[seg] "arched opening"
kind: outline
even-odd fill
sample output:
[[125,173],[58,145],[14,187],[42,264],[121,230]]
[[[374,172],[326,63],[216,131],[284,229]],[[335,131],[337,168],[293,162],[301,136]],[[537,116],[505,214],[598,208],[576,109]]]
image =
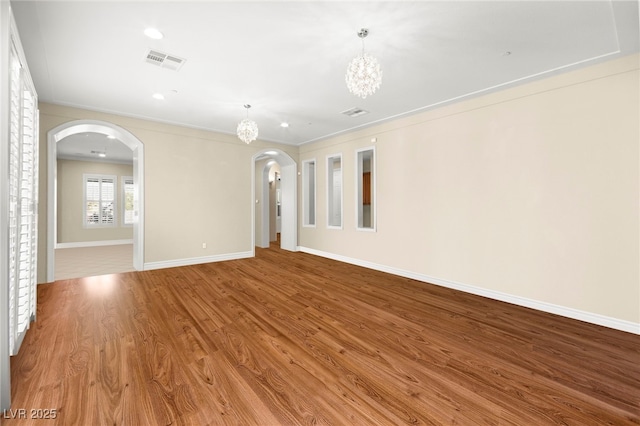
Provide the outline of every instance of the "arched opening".
[[281,192],[280,188],[281,180],[281,169],[276,160],[269,156],[261,162],[257,162],[256,172],[259,173],[260,177],[256,176],[255,184],[257,188],[261,188],[256,195],[256,201],[262,200],[262,204],[256,203],[256,217],[254,221],[256,225],[256,240],[255,244],[257,247],[266,248],[270,247],[270,243],[277,240],[277,236],[280,232],[281,224],[281,217],[280,213],[281,201]]
[[[267,200],[269,196],[268,167],[263,167],[261,184],[258,188],[256,177],[256,162],[263,159],[270,158],[274,160],[280,165],[281,175],[280,185],[281,209],[280,245],[283,250],[298,251],[297,228],[297,164],[288,154],[278,149],[264,149],[252,156],[252,195],[251,199],[252,211],[252,249],[255,255],[256,237],[255,233],[256,225],[256,213],[255,204],[257,191],[262,194],[262,200]],[[258,209],[262,226],[262,231],[259,236],[258,247],[269,247],[269,233],[268,226],[263,226],[269,223],[269,210],[264,206]]]
[[47,261],[46,278],[47,282],[55,281],[55,247],[57,240],[57,143],[66,137],[81,133],[97,133],[115,138],[131,149],[133,154],[134,218],[133,223],[133,267],[137,270],[143,270],[144,263],[144,146],[142,142],[125,129],[111,123],[93,120],[77,120],[60,125],[48,132],[48,174],[47,181],[48,187],[47,198],[48,202],[47,211]]

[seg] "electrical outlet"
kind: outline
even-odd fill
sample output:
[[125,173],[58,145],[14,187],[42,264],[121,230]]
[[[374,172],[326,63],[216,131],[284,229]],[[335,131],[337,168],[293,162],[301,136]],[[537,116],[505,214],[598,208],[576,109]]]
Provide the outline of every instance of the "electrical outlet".
[[202,248],[205,249],[207,248],[207,244],[206,243],[202,243]]

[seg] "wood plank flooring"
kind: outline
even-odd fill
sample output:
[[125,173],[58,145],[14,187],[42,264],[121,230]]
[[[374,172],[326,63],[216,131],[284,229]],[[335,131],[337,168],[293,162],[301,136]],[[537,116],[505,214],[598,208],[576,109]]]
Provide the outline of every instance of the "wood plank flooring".
[[[58,282],[39,286],[38,319],[29,331],[18,355],[12,358],[12,413],[4,412],[3,426],[22,425],[418,425],[625,425],[640,424],[640,337],[322,258],[273,248],[256,250],[256,258],[153,271],[125,273]],[[39,410],[55,409],[56,420],[31,419]],[[26,419],[9,419],[21,409],[26,409]]]

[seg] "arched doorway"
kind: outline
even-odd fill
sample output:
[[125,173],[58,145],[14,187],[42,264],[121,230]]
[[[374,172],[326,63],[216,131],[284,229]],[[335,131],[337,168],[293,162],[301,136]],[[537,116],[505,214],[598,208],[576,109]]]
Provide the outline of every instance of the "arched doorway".
[[[280,185],[282,201],[281,220],[281,248],[290,251],[298,251],[297,224],[297,163],[286,153],[278,149],[264,149],[255,154],[252,158],[252,195],[251,199],[252,211],[252,250],[255,256],[255,225],[256,221],[254,205],[257,191],[268,194],[268,181],[265,177],[262,180],[262,186],[256,189],[255,169],[257,160],[269,157],[273,159],[280,165],[281,171],[281,180]],[[268,210],[263,208],[261,220],[263,224],[268,223]],[[263,172],[263,176],[269,171],[265,168]],[[265,238],[264,225],[263,227],[262,237]],[[268,247],[268,230],[266,235]],[[268,195],[266,197],[263,195],[263,199],[268,199]],[[263,241],[259,246],[264,246]]]
[[130,148],[133,153],[134,205],[134,214],[133,235],[133,265],[136,270],[143,270],[144,265],[144,146],[142,142],[128,131],[112,123],[94,120],[76,120],[61,125],[48,132],[48,170],[47,183],[48,187],[47,198],[48,202],[47,211],[47,260],[46,279],[48,283],[54,281],[55,261],[54,251],[57,238],[57,154],[57,143],[68,136],[81,133],[98,133],[114,137]]

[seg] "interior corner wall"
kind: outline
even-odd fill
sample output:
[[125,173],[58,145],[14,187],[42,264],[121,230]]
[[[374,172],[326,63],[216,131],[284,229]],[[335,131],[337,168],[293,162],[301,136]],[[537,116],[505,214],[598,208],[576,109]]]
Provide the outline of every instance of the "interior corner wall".
[[[57,243],[67,243],[114,240],[133,240],[133,226],[123,226],[122,209],[123,196],[122,177],[127,176],[133,176],[133,165],[98,162],[57,159]],[[116,199],[116,227],[98,227],[91,229],[83,226],[84,174],[113,175],[117,178],[115,195]]]
[[[300,161],[317,158],[317,228],[300,227],[300,249],[402,272],[432,280],[508,296],[512,300],[525,300],[623,322],[640,330],[639,167],[640,116],[638,54],[496,92],[300,147]],[[376,145],[377,232],[356,231],[355,149]],[[343,154],[344,180],[344,230],[326,228],[326,155]]]
[[62,124],[77,120],[97,120],[115,124],[130,132],[144,144],[145,197],[144,216],[144,268],[151,269],[250,256],[252,252],[251,219],[254,202],[251,197],[252,156],[261,150],[276,148],[297,157],[298,147],[255,141],[248,145],[238,140],[235,136],[111,114],[45,103],[40,103],[40,153],[38,282],[46,282],[47,246],[47,133]]

